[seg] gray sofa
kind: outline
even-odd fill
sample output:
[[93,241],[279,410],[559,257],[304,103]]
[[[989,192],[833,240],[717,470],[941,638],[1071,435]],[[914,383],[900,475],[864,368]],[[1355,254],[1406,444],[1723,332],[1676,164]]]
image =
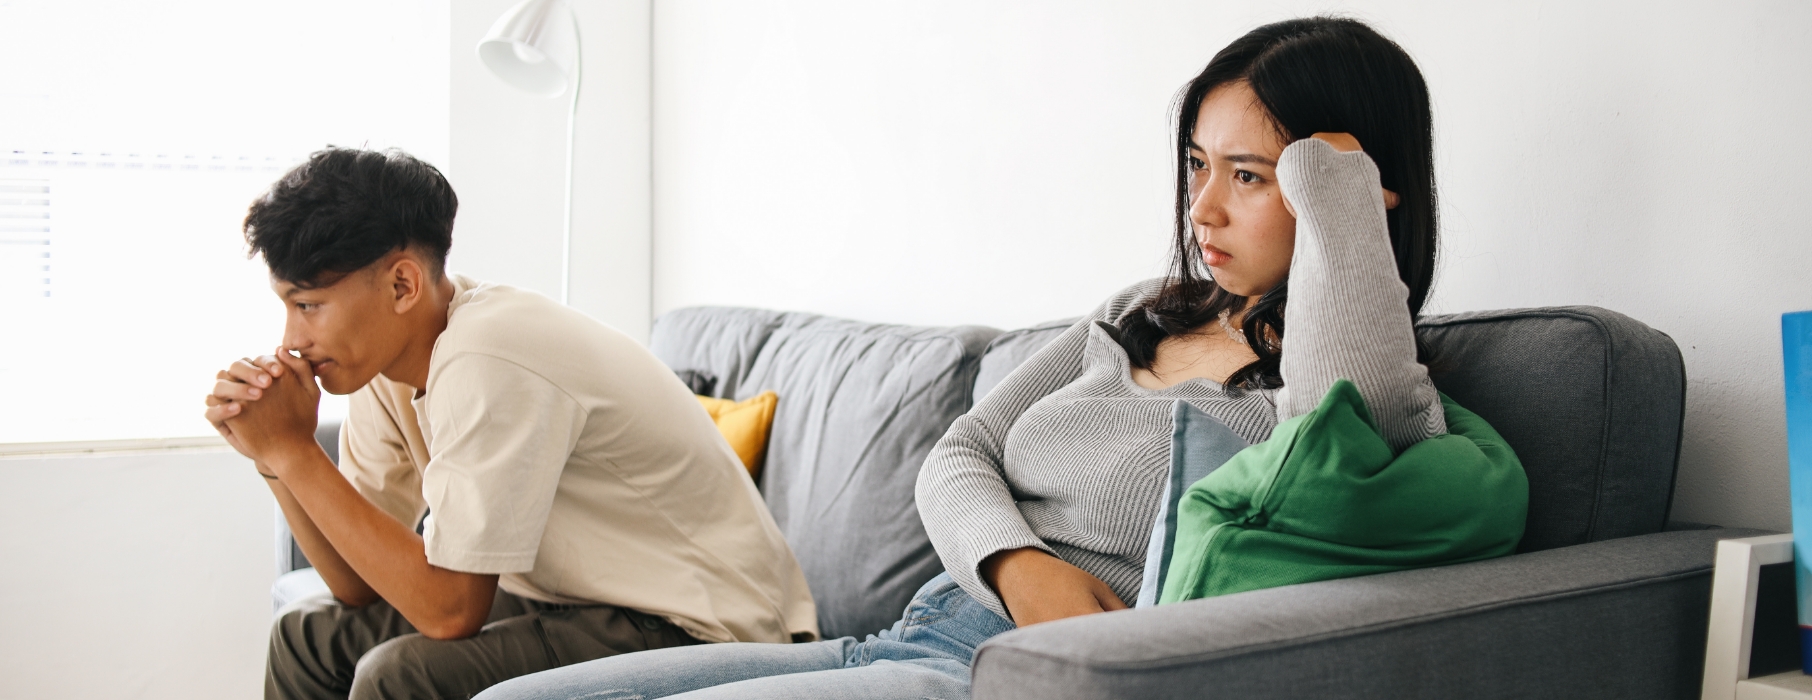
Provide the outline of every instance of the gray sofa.
[[[1154,608],[1077,618],[1010,632],[984,644],[974,663],[976,698],[1675,698],[1698,695],[1715,540],[1759,534],[1746,530],[1667,529],[1685,386],[1679,351],[1667,336],[1620,314],[1588,306],[1430,316],[1417,329],[1433,351],[1436,386],[1492,423],[1522,457],[1531,487],[1528,526],[1518,555],[1490,561],[1257,591]],[[1066,320],[1008,332],[974,326],[931,328],[869,324],[808,314],[737,308],[688,308],[665,314],[655,324],[650,348],[700,393],[739,400],[770,389],[781,396],[760,489],[806,571],[826,636],[865,635],[893,623],[915,589],[942,569],[914,506],[913,484],[924,457],[952,421],[1070,323]]]

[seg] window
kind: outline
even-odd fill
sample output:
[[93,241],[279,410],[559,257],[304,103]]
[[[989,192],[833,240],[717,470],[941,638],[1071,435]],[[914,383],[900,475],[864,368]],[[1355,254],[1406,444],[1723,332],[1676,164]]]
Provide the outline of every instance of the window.
[[[283,308],[270,291],[262,262],[247,259],[239,225],[248,204],[280,173],[323,145],[398,147],[445,168],[448,136],[448,0],[321,0],[305,3],[191,0],[86,2],[0,0],[0,127],[0,444],[209,436],[200,403],[216,371],[238,357],[270,352],[280,340]],[[323,413],[344,411],[329,401]]]

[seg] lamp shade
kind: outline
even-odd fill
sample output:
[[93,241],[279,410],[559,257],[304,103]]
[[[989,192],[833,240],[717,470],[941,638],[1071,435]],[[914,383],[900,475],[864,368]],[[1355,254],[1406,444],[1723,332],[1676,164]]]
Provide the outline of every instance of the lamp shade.
[[524,0],[499,17],[478,45],[479,57],[489,70],[507,83],[521,90],[543,97],[556,97],[568,90],[578,68],[578,40],[576,24],[567,0]]

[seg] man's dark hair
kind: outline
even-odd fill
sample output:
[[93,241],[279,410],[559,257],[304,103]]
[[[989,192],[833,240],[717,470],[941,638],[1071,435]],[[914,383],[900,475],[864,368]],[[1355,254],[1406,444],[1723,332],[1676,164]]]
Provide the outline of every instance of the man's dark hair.
[[438,278],[443,273],[458,203],[451,186],[436,168],[397,149],[375,151],[331,146],[310,155],[307,161],[286,172],[250,209],[242,227],[251,255],[262,255],[274,277],[306,289],[327,286],[397,250],[414,247],[430,261],[430,272]]

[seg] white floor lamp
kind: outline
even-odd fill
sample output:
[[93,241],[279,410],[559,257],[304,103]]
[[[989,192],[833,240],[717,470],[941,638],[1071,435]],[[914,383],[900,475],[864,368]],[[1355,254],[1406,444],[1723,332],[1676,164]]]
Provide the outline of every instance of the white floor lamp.
[[568,0],[523,0],[499,17],[477,46],[479,57],[490,71],[508,84],[537,96],[552,98],[571,92],[567,123],[565,183],[565,209],[563,223],[560,301],[570,305],[573,192],[574,128],[581,81],[582,56],[577,18]]

